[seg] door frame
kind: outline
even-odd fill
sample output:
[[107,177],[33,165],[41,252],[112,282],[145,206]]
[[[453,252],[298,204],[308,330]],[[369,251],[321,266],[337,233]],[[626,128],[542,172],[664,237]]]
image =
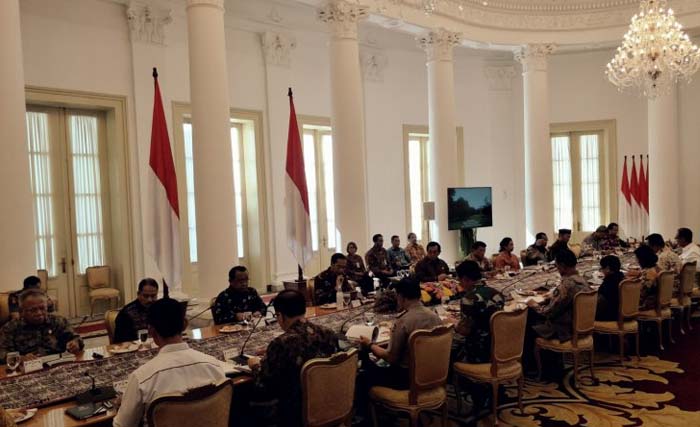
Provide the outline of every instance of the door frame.
[[[111,220],[111,248],[106,252],[111,254],[111,277],[114,287],[120,290],[126,302],[135,298],[137,280],[135,268],[135,259],[134,224],[140,224],[140,210],[133,208],[135,192],[132,185],[137,185],[138,179],[132,184],[132,171],[130,165],[133,153],[129,143],[127,116],[127,96],[32,86],[25,86],[25,101],[27,105],[65,108],[71,110],[97,110],[105,113],[105,135],[108,169],[107,174],[110,199],[109,204],[109,216]],[[69,314],[77,316],[77,312]]]

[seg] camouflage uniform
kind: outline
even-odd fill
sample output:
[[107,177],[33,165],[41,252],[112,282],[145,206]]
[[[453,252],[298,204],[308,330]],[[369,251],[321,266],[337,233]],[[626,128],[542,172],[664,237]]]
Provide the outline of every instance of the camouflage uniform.
[[83,348],[83,343],[79,336],[75,334],[66,319],[57,315],[49,314],[47,322],[40,325],[32,325],[27,323],[22,319],[14,319],[5,324],[0,330],[0,360],[4,361],[8,352],[19,352],[23,355],[31,353],[41,356],[59,353],[65,350],[66,343],[77,337],[80,343],[80,347]]
[[301,426],[302,420],[300,372],[304,363],[313,358],[328,357],[338,351],[338,342],[335,333],[331,330],[306,321],[297,321],[283,334],[272,341],[268,346],[257,378],[256,385],[278,400],[278,416],[280,425],[292,427]]
[[[336,281],[338,276],[331,267],[317,275],[314,279],[314,296],[316,305],[320,305],[335,302],[336,292]],[[348,280],[347,276],[345,275],[342,286],[342,292],[351,292],[353,289]]]
[[216,324],[233,323],[237,321],[236,317],[236,313],[251,312],[259,312],[264,316],[266,313],[266,306],[255,289],[249,287],[242,290],[234,290],[229,287],[218,295],[212,309],[214,320]]
[[573,304],[575,295],[581,292],[591,291],[591,289],[587,281],[577,273],[572,275],[562,277],[560,285],[555,289],[549,303],[543,306],[539,306],[536,310],[540,315],[544,316],[544,322],[534,325],[533,328],[538,335],[547,339],[554,338],[559,339],[561,342],[570,340],[572,336],[573,318]]
[[464,338],[456,341],[463,341],[457,350],[456,360],[469,363],[486,363],[490,361],[491,342],[490,331],[490,319],[492,314],[503,309],[505,300],[498,291],[480,282],[475,285],[474,289],[465,294],[462,301],[462,318],[455,330]]

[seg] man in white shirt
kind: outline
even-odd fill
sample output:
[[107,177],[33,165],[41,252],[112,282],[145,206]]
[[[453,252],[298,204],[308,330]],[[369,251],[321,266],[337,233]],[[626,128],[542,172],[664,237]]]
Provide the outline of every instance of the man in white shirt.
[[683,264],[695,261],[697,264],[697,271],[700,272],[700,247],[696,244],[692,242],[693,238],[693,234],[691,230],[687,228],[679,228],[676,237],[677,244],[682,250],[681,254],[679,255]]
[[185,314],[182,305],[178,302],[170,298],[158,300],[151,305],[147,316],[149,333],[160,349],[157,356],[130,374],[127,387],[118,412],[113,422],[113,427],[137,427],[144,418],[148,405],[158,397],[165,394],[182,393],[189,389],[218,383],[226,378],[222,362],[212,357],[192,349],[184,342],[181,335],[186,326]]

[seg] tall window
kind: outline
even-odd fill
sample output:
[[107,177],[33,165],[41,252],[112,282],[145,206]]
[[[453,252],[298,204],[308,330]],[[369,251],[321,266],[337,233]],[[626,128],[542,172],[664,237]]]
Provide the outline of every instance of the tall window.
[[423,203],[429,200],[429,156],[428,135],[419,133],[408,133],[408,157],[407,167],[409,186],[409,206],[410,230],[416,234],[417,240],[421,241],[429,238],[427,226],[427,222],[423,218]]
[[[245,244],[245,229],[244,225],[245,219],[245,187],[243,183],[244,171],[243,134],[241,124],[231,120],[231,134],[232,164],[234,191],[234,200],[236,212],[235,225],[236,229],[238,258],[244,258],[246,253]],[[190,262],[197,263],[197,252],[196,210],[195,203],[194,170],[192,129],[192,123],[185,120],[183,127],[187,200],[189,245],[189,254]]]
[[552,133],[551,137],[553,181],[554,187],[554,208],[555,228],[571,228],[575,232],[588,233],[610,220],[612,202],[608,199],[616,193],[609,191],[610,183],[610,167],[609,163],[610,143],[606,144],[610,132],[605,128],[591,129]]

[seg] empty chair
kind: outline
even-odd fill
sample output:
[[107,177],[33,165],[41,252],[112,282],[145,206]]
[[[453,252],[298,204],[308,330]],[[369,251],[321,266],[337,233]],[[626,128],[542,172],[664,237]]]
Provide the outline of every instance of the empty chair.
[[193,389],[181,394],[171,394],[158,397],[149,405],[146,414],[147,422],[150,427],[193,426],[222,427],[228,427],[233,391],[233,384],[229,378],[217,384],[211,384]]
[[9,321],[10,317],[10,306],[9,302],[10,294],[8,293],[0,293],[0,326]]
[[679,294],[677,298],[671,298],[670,308],[673,310],[681,310],[681,325],[680,329],[682,334],[684,334],[683,324],[684,322],[688,330],[692,330],[690,322],[690,313],[692,301],[693,289],[695,285],[696,261],[684,264],[679,275]]
[[626,335],[635,335],[635,342],[636,354],[639,359],[639,331],[637,319],[641,289],[641,279],[630,280],[626,279],[619,284],[619,296],[618,321],[595,321],[594,332],[596,333],[610,335],[617,335],[619,339],[619,344],[620,362],[624,363],[624,339]]
[[662,325],[665,320],[668,320],[669,342],[674,343],[672,335],[672,313],[670,307],[673,291],[673,287],[675,275],[674,271],[662,271],[657,279],[657,297],[655,309],[640,311],[638,317],[638,321],[642,322],[649,321],[657,322],[659,345],[660,350],[664,351],[663,342]]
[[[475,364],[458,362],[454,364],[454,372],[472,381],[491,384],[492,390],[492,405],[494,421],[493,425],[498,425],[498,395],[499,385],[506,382],[517,380],[518,384],[518,401],[519,407],[522,413],[522,394],[523,380],[522,358],[527,318],[527,310],[521,310],[516,312],[508,312],[502,311],[494,313],[490,320],[490,332],[492,337],[491,346],[491,362]],[[458,400],[461,394],[457,390]]]
[[116,299],[117,307],[119,306],[120,294],[119,290],[111,287],[110,270],[110,266],[94,266],[86,268],[87,285],[88,283],[91,311],[91,317],[94,311],[94,305],[96,301],[101,300],[111,300]]
[[352,418],[356,378],[358,362],[358,353],[356,349],[349,350],[351,351],[338,353],[329,358],[312,359],[306,362],[301,370],[302,400],[303,425],[306,427],[349,426]]
[[116,309],[111,309],[106,311],[104,316],[104,320],[107,331],[110,344],[114,344],[114,340],[116,325],[116,319],[120,311]]
[[422,411],[442,408],[442,426],[446,427],[447,419],[447,396],[445,385],[448,377],[450,353],[453,335],[450,326],[441,325],[429,330],[417,330],[411,333],[409,340],[409,374],[410,386],[409,390],[399,390],[381,386],[372,387],[369,392],[370,404],[374,425],[377,426],[376,411],[375,404],[394,410],[409,413],[411,427],[417,427],[419,414]]
[[591,377],[595,378],[593,368],[594,343],[592,334],[594,329],[597,300],[597,291],[590,291],[588,292],[579,292],[574,298],[572,339],[567,341],[562,342],[557,339],[546,339],[539,336],[535,342],[535,357],[540,377],[542,369],[540,354],[541,349],[547,350],[560,353],[572,353],[574,362],[574,385],[578,386],[578,371],[579,353],[584,352],[589,352],[589,368],[591,373]]

